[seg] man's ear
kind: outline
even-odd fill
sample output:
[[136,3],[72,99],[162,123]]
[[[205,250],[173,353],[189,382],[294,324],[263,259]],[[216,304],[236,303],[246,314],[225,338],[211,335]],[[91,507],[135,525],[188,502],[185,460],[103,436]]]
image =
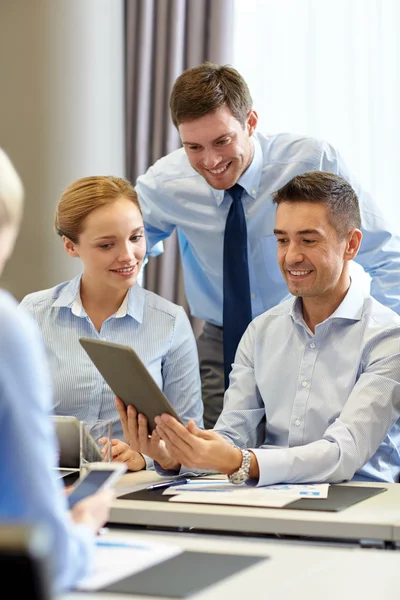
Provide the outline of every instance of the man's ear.
[[362,232],[358,229],[354,229],[349,232],[345,251],[344,260],[351,260],[355,258],[359,250],[362,238]]
[[248,114],[246,126],[249,134],[249,137],[252,136],[257,126],[258,120],[258,115],[256,111],[254,110],[250,110]]
[[66,236],[62,236],[62,240],[64,245],[64,248],[68,255],[72,257],[79,257],[78,246],[67,237]]

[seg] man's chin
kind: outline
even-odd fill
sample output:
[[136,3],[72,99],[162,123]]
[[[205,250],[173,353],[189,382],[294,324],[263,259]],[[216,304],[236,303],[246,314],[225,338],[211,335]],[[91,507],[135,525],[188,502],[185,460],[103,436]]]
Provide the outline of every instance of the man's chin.
[[197,171],[206,181],[213,189],[220,190],[226,190],[230,188],[235,185],[240,177],[240,173],[235,170],[232,163],[231,163],[225,173],[221,176],[214,176],[207,171],[203,170]]
[[230,188],[237,183],[239,177],[235,178],[231,176],[222,178],[213,178],[207,175],[207,178],[203,173],[203,177],[212,188],[218,190],[226,190]]
[[295,286],[291,285],[291,286],[288,285],[289,292],[294,296],[299,297],[306,297],[311,296],[313,295],[312,290],[305,288],[305,286],[302,290],[301,286]]

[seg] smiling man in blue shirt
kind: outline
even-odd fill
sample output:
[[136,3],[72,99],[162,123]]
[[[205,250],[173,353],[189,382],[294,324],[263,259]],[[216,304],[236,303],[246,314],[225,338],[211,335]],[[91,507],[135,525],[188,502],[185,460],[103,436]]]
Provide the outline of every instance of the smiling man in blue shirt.
[[[287,133],[264,136],[256,131],[257,117],[247,85],[234,68],[206,63],[198,67],[185,71],[176,81],[171,94],[170,105],[172,119],[179,132],[184,147],[162,158],[138,178],[136,186],[143,213],[149,252],[158,243],[177,229],[183,267],[185,288],[191,314],[206,322],[198,342],[203,394],[205,427],[211,428],[221,412],[224,388],[223,338],[228,328],[236,327],[236,345],[250,320],[287,299],[290,295],[278,266],[276,242],[273,232],[275,221],[275,208],[271,195],[297,174],[312,171],[326,171],[340,175],[349,181],[359,198],[362,221],[363,240],[356,259],[371,276],[371,293],[376,299],[400,313],[400,237],[367,192],[362,190],[348,170],[336,148],[324,141]],[[242,187],[241,202],[245,216],[244,239],[238,235],[236,240],[243,241],[248,267],[236,270],[237,285],[224,292],[225,270],[231,254],[233,262],[238,262],[225,238],[227,218],[233,202],[230,190],[237,182]],[[244,296],[235,299],[235,289],[249,296],[248,321],[238,322]],[[235,346],[225,350],[225,375],[233,361]],[[224,313],[224,300],[229,300],[237,310]]]
[[222,412],[213,431],[202,431],[192,421],[186,428],[168,415],[157,416],[157,434],[164,442],[156,458],[164,471],[177,472],[182,467],[226,473],[234,483],[265,485],[283,482],[339,482],[353,479],[392,482],[398,481],[400,470],[400,316],[368,295],[364,295],[350,277],[350,263],[356,256],[362,240],[360,213],[356,194],[343,178],[327,172],[312,172],[296,176],[275,193],[274,201],[277,206],[274,234],[277,241],[279,267],[293,297],[251,321],[238,347]]

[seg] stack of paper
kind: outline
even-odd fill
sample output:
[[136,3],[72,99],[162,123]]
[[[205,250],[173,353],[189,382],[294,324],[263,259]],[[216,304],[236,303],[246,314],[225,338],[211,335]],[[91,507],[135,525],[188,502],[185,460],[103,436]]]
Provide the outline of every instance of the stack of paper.
[[94,568],[90,574],[78,583],[77,590],[88,591],[97,590],[168,559],[181,553],[183,549],[174,545],[155,543],[143,543],[141,540],[137,542],[131,537],[126,541],[108,536],[104,538],[100,536],[96,545],[95,562]]
[[258,487],[252,487],[245,484],[237,486],[224,479],[211,481],[198,479],[184,485],[167,488],[163,494],[171,495],[170,502],[240,505],[280,508],[300,498],[327,498],[329,484],[286,484]]

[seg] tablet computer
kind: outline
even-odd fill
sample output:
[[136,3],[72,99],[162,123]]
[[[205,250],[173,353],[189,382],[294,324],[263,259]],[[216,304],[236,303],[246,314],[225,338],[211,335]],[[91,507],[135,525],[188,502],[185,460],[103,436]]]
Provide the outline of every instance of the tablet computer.
[[147,417],[150,433],[155,427],[154,418],[164,413],[170,414],[182,423],[179,417],[140,359],[131,347],[100,340],[88,338],[79,338],[80,343],[115,395],[121,399],[126,406],[133,405],[139,413],[143,414]]

